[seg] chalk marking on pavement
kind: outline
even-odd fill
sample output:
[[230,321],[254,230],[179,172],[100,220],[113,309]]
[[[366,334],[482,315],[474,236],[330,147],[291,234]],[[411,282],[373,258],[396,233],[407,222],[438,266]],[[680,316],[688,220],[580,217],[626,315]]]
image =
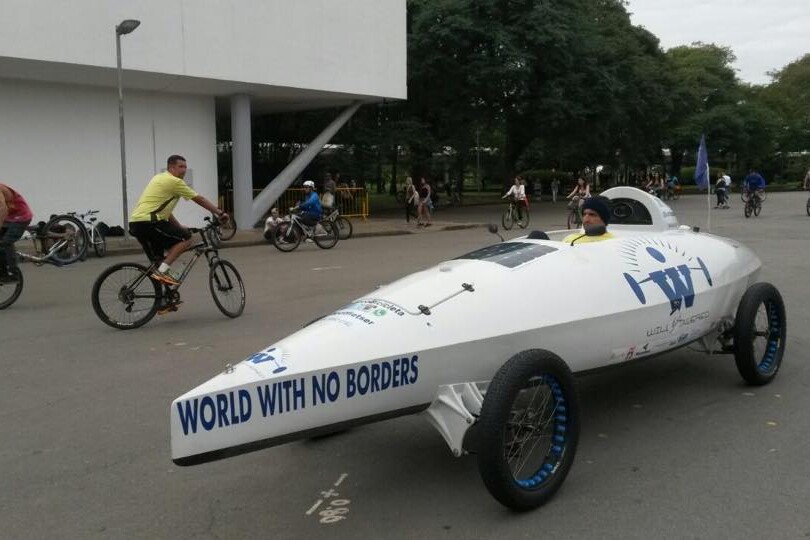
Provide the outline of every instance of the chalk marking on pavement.
[[340,269],[343,267],[341,266],[327,266],[325,267],[316,267],[311,269],[314,271],[330,270],[335,269]]
[[322,498],[316,501],[316,503],[307,511],[306,511],[305,515],[311,515],[323,502]]
[[339,486],[342,482],[348,475],[347,473],[342,473],[340,477],[338,479],[333,485],[335,487]]

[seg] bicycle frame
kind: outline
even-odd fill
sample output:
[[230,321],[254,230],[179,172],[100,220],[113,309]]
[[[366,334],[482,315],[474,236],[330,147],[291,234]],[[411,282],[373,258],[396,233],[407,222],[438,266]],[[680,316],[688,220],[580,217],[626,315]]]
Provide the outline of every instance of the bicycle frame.
[[32,262],[37,265],[41,265],[46,263],[56,266],[60,266],[59,262],[54,260],[54,255],[68,244],[68,240],[64,238],[60,239],[52,245],[47,253],[43,254],[42,250],[37,247],[36,240],[41,239],[39,235],[33,234],[31,238],[33,243],[36,255],[32,255],[18,251],[16,253],[19,259]]

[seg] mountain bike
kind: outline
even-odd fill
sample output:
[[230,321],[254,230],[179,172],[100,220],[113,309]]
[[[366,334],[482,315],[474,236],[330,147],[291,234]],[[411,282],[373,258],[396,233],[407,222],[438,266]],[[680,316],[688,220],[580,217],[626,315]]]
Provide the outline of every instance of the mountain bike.
[[518,203],[523,204],[522,212],[519,212],[515,201],[511,200],[508,205],[502,216],[502,224],[505,230],[511,230],[511,229],[515,223],[521,228],[526,228],[530,219],[528,207],[523,200]]
[[341,215],[336,206],[332,210],[324,210],[329,213],[322,219],[330,221],[334,224],[337,229],[339,239],[342,240],[348,239],[352,236],[353,230],[353,226],[350,220]]
[[759,216],[765,197],[765,191],[757,191],[751,192],[748,190],[742,190],[741,196],[744,203],[744,217],[749,218],[752,214],[755,216]]
[[[46,264],[51,264],[55,266],[64,266],[77,261],[87,249],[86,240],[81,225],[75,218],[65,215],[60,215],[52,218],[49,222],[27,227],[34,246],[34,254],[15,251],[19,260],[33,262],[37,267]],[[12,281],[0,281],[0,309],[4,309],[12,305],[20,297],[24,284],[24,278],[21,270],[17,268],[13,273],[16,278]]]
[[[100,212],[97,210],[89,210],[83,214],[78,214],[78,218],[80,219],[82,224],[85,229],[89,243],[93,248],[96,256],[100,258],[106,256],[106,240],[102,232],[98,227],[98,218],[94,216]],[[74,211],[67,214],[76,217],[77,215]]]
[[329,249],[335,246],[339,239],[337,227],[333,222],[323,219],[312,226],[305,224],[298,213],[293,212],[283,221],[277,225],[272,234],[272,239],[276,248],[283,252],[290,252],[296,249],[304,238],[312,239],[319,248]]
[[190,228],[191,233],[200,235],[200,241],[187,250],[195,252],[181,273],[177,286],[165,285],[151,277],[161,261],[153,261],[150,266],[129,262],[115,264],[104,270],[94,283],[91,296],[94,311],[105,324],[121,330],[139,328],[156,315],[176,311],[181,302],[179,289],[198,260],[204,256],[209,265],[209,288],[216,306],[226,317],[235,318],[243,313],[246,298],[244,284],[238,271],[231,262],[219,258],[217,247],[210,240],[217,221],[206,216],[207,225],[201,229]]

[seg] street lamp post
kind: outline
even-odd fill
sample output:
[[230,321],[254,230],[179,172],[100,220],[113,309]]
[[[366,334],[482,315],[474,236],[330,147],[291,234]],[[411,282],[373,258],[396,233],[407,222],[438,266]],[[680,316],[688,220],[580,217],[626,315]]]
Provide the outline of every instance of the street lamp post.
[[140,21],[132,19],[128,19],[115,26],[116,40],[118,90],[119,118],[121,166],[122,190],[124,242],[128,242],[129,238],[128,224],[127,178],[126,173],[125,142],[122,77],[121,42],[121,36],[132,32],[140,25]]

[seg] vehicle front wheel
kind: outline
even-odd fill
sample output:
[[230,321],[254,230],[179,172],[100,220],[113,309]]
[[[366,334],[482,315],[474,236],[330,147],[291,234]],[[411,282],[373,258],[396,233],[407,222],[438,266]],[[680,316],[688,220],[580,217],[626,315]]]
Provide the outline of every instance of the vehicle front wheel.
[[500,368],[489,385],[478,422],[480,433],[478,461],[480,474],[489,492],[502,504],[514,510],[523,511],[535,508],[547,502],[561,486],[573,463],[578,441],[580,428],[579,404],[571,371],[560,357],[546,350],[529,350],[516,354]]
[[786,314],[783,300],[778,290],[772,284],[762,282],[753,285],[744,293],[737,310],[735,324],[733,329],[735,361],[739,372],[745,381],[752,385],[763,385],[771,382],[780,368],[785,348],[786,332]]

